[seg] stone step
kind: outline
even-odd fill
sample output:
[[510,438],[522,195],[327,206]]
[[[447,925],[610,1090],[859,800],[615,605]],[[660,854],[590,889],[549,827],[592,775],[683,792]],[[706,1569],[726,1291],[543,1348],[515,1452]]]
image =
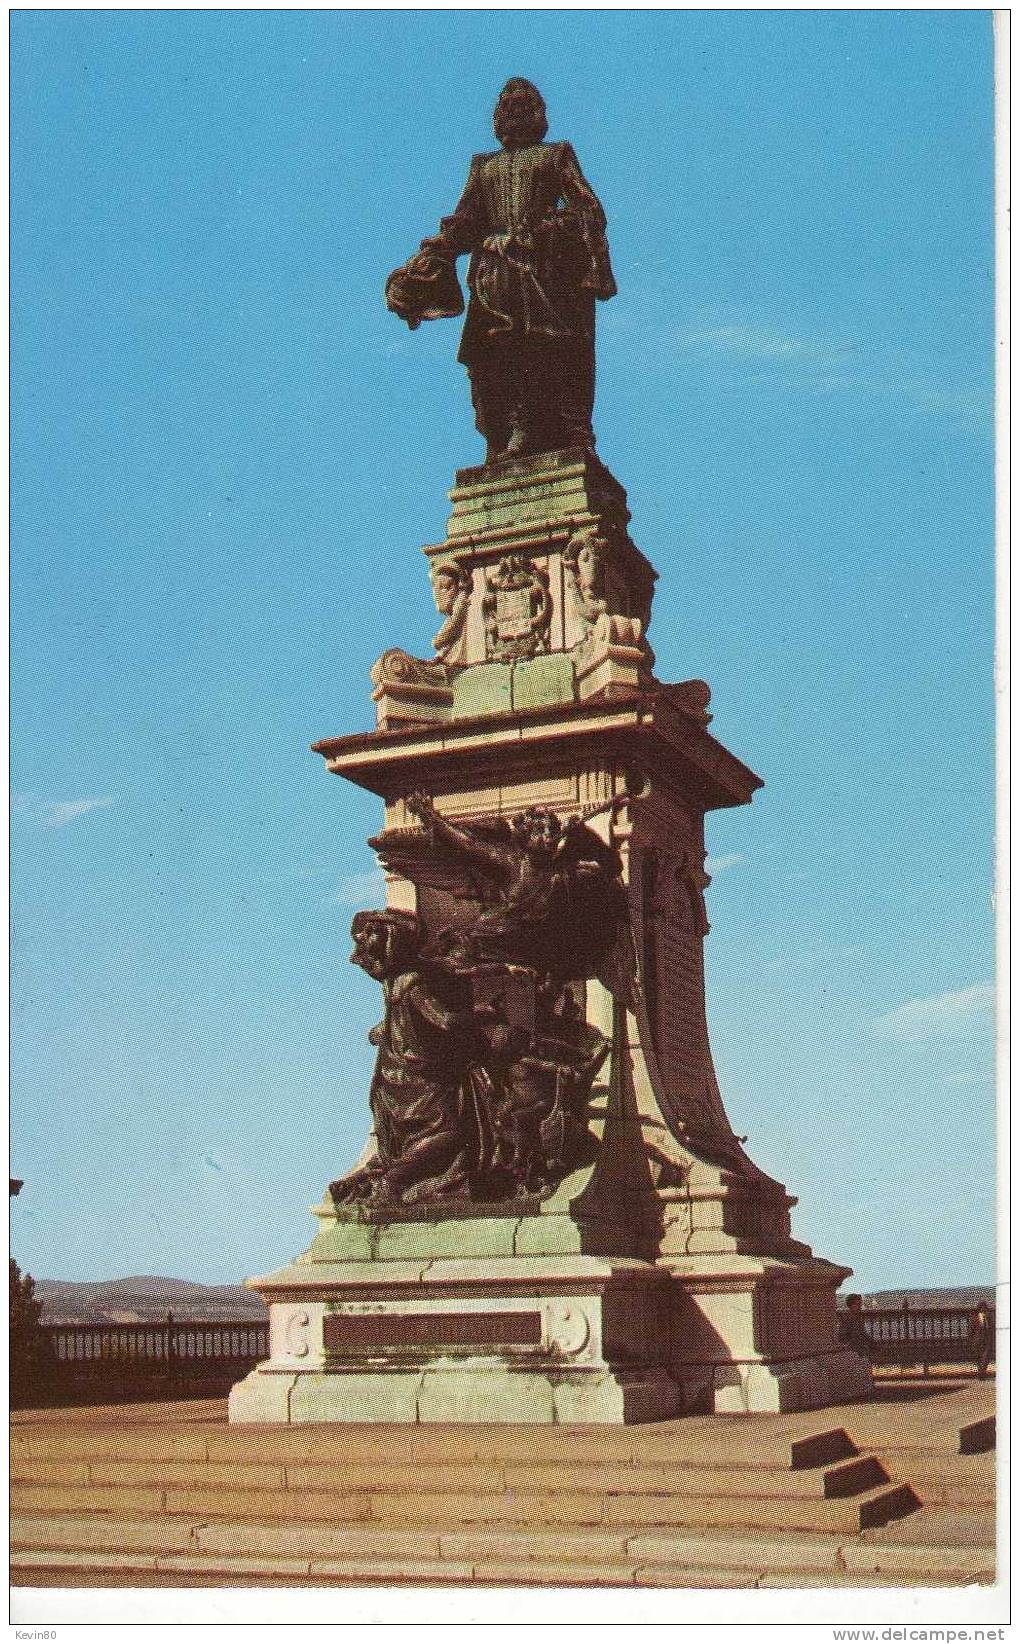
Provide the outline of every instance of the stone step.
[[931,1577],[875,1574],[850,1583],[846,1578],[800,1571],[772,1573],[747,1570],[623,1564],[592,1566],[584,1563],[516,1564],[496,1560],[467,1567],[449,1563],[392,1566],[383,1561],[343,1561],[313,1562],[247,1558],[220,1560],[181,1556],[148,1559],[145,1555],[109,1555],[114,1564],[101,1555],[14,1554],[10,1561],[12,1586],[108,1585],[165,1587],[224,1586],[244,1577],[243,1586],[388,1587],[454,1586],[626,1588],[743,1589],[831,1587],[837,1579],[840,1585],[907,1587],[931,1586]]
[[892,1451],[939,1456],[983,1453],[995,1449],[995,1388],[984,1383],[976,1383],[971,1389],[952,1398],[942,1397],[920,1398],[911,1402],[883,1401],[857,1406],[847,1424],[858,1447],[883,1454]]
[[962,1547],[994,1548],[997,1528],[995,1507],[988,1505],[934,1505],[925,1507],[908,1522],[889,1524],[879,1538],[872,1532],[865,1533],[864,1540],[868,1542],[877,1539],[888,1545],[947,1545]]
[[907,1458],[891,1453],[887,1459],[892,1467],[908,1472],[910,1482],[924,1504],[971,1506],[994,1505],[996,1499],[997,1477],[995,1451],[951,1457],[912,1453]]
[[725,1497],[684,1494],[556,1489],[439,1492],[405,1487],[395,1491],[372,1489],[349,1490],[341,1475],[327,1491],[248,1490],[194,1486],[103,1484],[13,1484],[11,1491],[11,1510],[28,1515],[68,1511],[126,1516],[164,1514],[170,1516],[202,1515],[243,1519],[373,1522],[397,1525],[457,1525],[462,1523],[693,1526],[728,1524],[769,1527],[775,1524],[816,1531],[860,1530],[913,1512],[921,1503],[907,1484],[883,1483],[850,1497],[818,1498]]
[[[577,1488],[576,1475],[561,1465],[506,1461],[501,1463],[473,1461],[459,1466],[429,1466],[425,1474],[408,1463],[343,1466],[299,1463],[291,1465],[170,1460],[44,1459],[14,1455],[11,1465],[11,1481],[20,1485],[167,1487],[264,1491],[335,1491],[340,1478],[345,1492],[394,1492],[412,1490],[426,1480],[431,1492],[541,1491],[548,1494]],[[823,1469],[711,1468],[669,1464],[655,1468],[632,1463],[586,1466],[584,1480],[586,1491],[612,1493],[676,1493],[690,1496],[804,1498],[847,1497],[889,1481],[889,1475],[875,1456],[859,1456]]]
[[892,1585],[899,1585],[904,1574],[928,1586],[994,1582],[996,1573],[995,1550],[987,1547],[859,1544],[844,1549],[844,1566],[849,1576],[865,1576],[869,1586],[878,1575]]
[[843,1428],[821,1425],[815,1430],[788,1426],[781,1417],[721,1417],[649,1424],[637,1428],[450,1425],[414,1427],[389,1425],[268,1427],[195,1422],[133,1423],[123,1410],[93,1421],[40,1420],[11,1426],[11,1457],[57,1460],[203,1460],[267,1465],[309,1463],[370,1466],[394,1462],[458,1464],[474,1461],[518,1461],[554,1465],[681,1465],[795,1469],[811,1468],[856,1456],[857,1448]]
[[966,1455],[980,1453],[994,1449],[996,1444],[996,1418],[993,1413],[961,1426],[959,1433],[959,1454]]
[[511,1531],[456,1533],[408,1541],[400,1531],[353,1537],[350,1532],[302,1526],[303,1540],[297,1540],[293,1530],[245,1525],[188,1526],[189,1543],[168,1548],[153,1525],[151,1546],[115,1545],[138,1535],[139,1522],[52,1520],[16,1520],[12,1527],[12,1571],[21,1584],[60,1584],[56,1577],[65,1570],[71,1584],[83,1584],[86,1576],[155,1585],[220,1584],[244,1574],[248,1585],[260,1582],[353,1585],[448,1585],[458,1583],[524,1586],[796,1587],[946,1585],[994,1579],[994,1556],[979,1548],[847,1544],[834,1537],[808,1540],[777,1532],[753,1539],[722,1531],[712,1536],[673,1535],[587,1536]]
[[452,1527],[389,1528],[381,1525],[345,1525],[333,1523],[280,1523],[153,1518],[122,1518],[63,1514],[44,1517],[14,1516],[11,1529],[11,1545],[25,1553],[163,1556],[193,1554],[218,1558],[252,1557],[324,1561],[350,1560],[419,1563],[440,1560],[474,1564],[479,1562],[620,1564],[627,1561],[732,1568],[748,1566],[792,1570],[836,1570],[839,1561],[840,1537],[828,1534],[811,1536],[779,1527],[753,1538],[734,1526],[699,1529],[617,1525],[611,1529],[601,1527],[472,1525]]

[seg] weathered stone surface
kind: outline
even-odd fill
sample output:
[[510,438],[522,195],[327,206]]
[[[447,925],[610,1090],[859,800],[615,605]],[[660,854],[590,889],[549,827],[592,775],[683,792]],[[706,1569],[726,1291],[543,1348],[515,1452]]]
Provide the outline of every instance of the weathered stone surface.
[[65,1509],[59,1515],[43,1516],[20,1514],[12,1531],[12,1542],[34,1550],[71,1548],[109,1552],[114,1549],[151,1549],[155,1551],[186,1548],[193,1544],[194,1530],[187,1520],[172,1521],[164,1519],[73,1516]]
[[280,1373],[266,1374],[257,1370],[251,1372],[231,1389],[229,1400],[229,1418],[231,1422],[288,1423],[295,1419],[291,1405],[290,1396],[295,1380],[293,1376]]
[[[261,1284],[270,1300],[271,1359],[232,1391],[231,1420],[447,1421],[613,1423],[663,1419],[681,1408],[676,1386],[662,1366],[667,1355],[663,1299],[667,1282],[647,1260],[588,1256],[574,1247],[552,1253],[515,1253],[513,1235],[519,1226],[571,1226],[565,1216],[528,1217],[518,1224],[480,1219],[397,1223],[379,1230],[404,1235],[421,1252],[420,1259],[297,1264]],[[469,1234],[502,1235],[499,1254],[464,1254],[445,1235],[463,1229]],[[303,1322],[300,1347],[288,1323],[294,1314]]]
[[557,654],[515,663],[512,676],[512,705],[516,709],[570,702],[576,698],[575,665],[571,656]]
[[350,1260],[367,1261],[375,1259],[378,1253],[379,1226],[361,1222],[352,1218],[337,1218],[331,1221],[323,1221],[310,1249],[299,1260],[303,1262],[338,1261]]
[[474,1217],[385,1223],[378,1228],[375,1256],[380,1261],[424,1257],[429,1259],[448,1258],[479,1258],[514,1255],[518,1220],[507,1217],[486,1219]]
[[[552,523],[567,527],[568,536],[581,524],[604,519],[625,530],[630,517],[625,489],[593,452],[576,446],[535,456],[506,460],[494,465],[461,469],[457,472],[455,485],[449,496],[454,508],[448,520],[446,546],[454,551],[490,543],[494,534],[515,531],[522,537]],[[429,549],[430,554],[439,555],[440,547]]]
[[583,1253],[587,1245],[584,1227],[568,1214],[553,1215],[533,1215],[522,1218],[516,1228],[513,1253],[520,1257]]
[[349,1372],[325,1375],[315,1373],[298,1377],[290,1403],[289,1419],[293,1422],[414,1423],[419,1419],[418,1401],[422,1379],[421,1372],[392,1370],[382,1374]]
[[[554,1418],[553,1387],[547,1374],[539,1371],[520,1376],[498,1365],[482,1369],[466,1366],[460,1370],[437,1367],[424,1373],[419,1405],[419,1420],[427,1422],[479,1422],[548,1423]],[[494,1511],[490,1516],[500,1517],[499,1505],[506,1497],[492,1496]],[[472,1516],[459,1508],[454,1517]],[[487,1498],[477,1497],[478,1503]],[[463,1505],[467,1498],[460,1498]]]
[[12,1552],[10,1558],[12,1573],[19,1570],[40,1571],[49,1568],[65,1571],[79,1571],[100,1570],[107,1572],[124,1572],[155,1571],[160,1562],[156,1555],[136,1552],[106,1550],[101,1553],[91,1553],[77,1548],[72,1552],[65,1551],[34,1549],[30,1551],[20,1549]]
[[597,620],[577,652],[575,661],[578,697],[583,701],[593,698],[629,697],[637,693],[650,681],[650,654],[642,634],[642,626],[638,618],[602,614]]
[[465,668],[454,676],[452,687],[452,712],[455,718],[471,718],[476,716],[509,712],[512,707],[512,688],[513,664],[492,661]]
[[74,1512],[87,1512],[101,1505],[103,1510],[118,1516],[155,1515],[162,1512],[165,1502],[165,1493],[162,1487],[119,1487],[75,1486],[14,1482],[10,1493],[11,1511],[23,1516],[49,1515],[59,1511]]

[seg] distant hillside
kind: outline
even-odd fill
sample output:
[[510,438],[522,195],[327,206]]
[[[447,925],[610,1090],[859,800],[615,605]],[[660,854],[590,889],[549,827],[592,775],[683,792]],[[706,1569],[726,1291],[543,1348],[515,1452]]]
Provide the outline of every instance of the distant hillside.
[[[984,1286],[960,1286],[954,1287],[887,1290],[869,1293],[861,1292],[864,1305],[882,1308],[901,1307],[905,1299],[911,1307],[975,1307],[982,1299],[994,1307],[996,1298],[996,1287],[994,1283]],[[842,1292],[839,1299],[843,1301],[847,1292]]]
[[[265,1320],[266,1308],[258,1296],[239,1285],[207,1286],[190,1281],[158,1276],[133,1276],[107,1281],[79,1282],[37,1279],[35,1292],[43,1304],[43,1323],[107,1323],[162,1322],[170,1310],[178,1319],[211,1322],[246,1319]],[[995,1305],[995,1285],[886,1290],[862,1294],[865,1306],[900,1307],[905,1298],[912,1307],[974,1307],[982,1298]],[[848,1291],[838,1297],[842,1304]]]
[[46,1323],[80,1322],[85,1323],[121,1323],[163,1321],[170,1310],[179,1319],[213,1322],[241,1319],[264,1320],[267,1312],[260,1298],[240,1285],[207,1286],[189,1281],[157,1276],[133,1276],[109,1281],[77,1282],[58,1280],[36,1280],[36,1294],[43,1305],[42,1321]]

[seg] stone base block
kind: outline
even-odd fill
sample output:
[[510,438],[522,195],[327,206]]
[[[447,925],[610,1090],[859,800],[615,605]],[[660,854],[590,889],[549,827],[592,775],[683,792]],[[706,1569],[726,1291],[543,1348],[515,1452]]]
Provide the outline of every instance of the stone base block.
[[748,1414],[757,1412],[780,1413],[814,1409],[869,1398],[873,1392],[871,1366],[861,1355],[846,1349],[835,1349],[832,1353],[785,1361],[762,1360],[674,1367],[673,1376],[680,1386],[686,1413]]
[[301,1261],[254,1284],[270,1309],[270,1359],[231,1390],[229,1413],[231,1422],[627,1423],[664,1419],[680,1412],[681,1396],[667,1368],[670,1282],[647,1260],[563,1254],[463,1259]]
[[232,1423],[372,1423],[585,1424],[621,1425],[666,1419],[679,1413],[680,1397],[674,1381],[662,1370],[563,1372],[542,1368],[516,1369],[481,1362],[437,1366],[418,1371],[316,1372],[287,1375],[262,1366],[236,1385],[230,1395],[229,1418]]
[[835,1292],[848,1270],[810,1255],[790,1241],[782,1256],[720,1251],[658,1258],[593,1253],[592,1227],[547,1207],[547,1214],[368,1223],[323,1205],[318,1213],[323,1226],[310,1249],[282,1271],[249,1282],[270,1308],[270,1358],[232,1390],[229,1419],[239,1422],[622,1424],[666,1419],[682,1413],[788,1412],[865,1398],[872,1392],[869,1364],[837,1343]]
[[871,1367],[865,1358],[838,1345],[835,1292],[849,1270],[811,1255],[762,1256],[717,1252],[667,1258],[663,1264],[672,1278],[670,1372],[683,1390],[685,1410],[730,1413],[795,1411],[866,1398],[872,1394]]

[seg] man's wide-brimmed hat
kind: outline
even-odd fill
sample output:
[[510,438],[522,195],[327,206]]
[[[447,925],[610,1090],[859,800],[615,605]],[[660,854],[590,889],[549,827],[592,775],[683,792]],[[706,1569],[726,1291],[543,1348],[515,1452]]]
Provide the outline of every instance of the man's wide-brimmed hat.
[[407,263],[390,274],[385,285],[385,298],[388,309],[406,321],[412,330],[423,321],[457,316],[463,313],[465,305],[453,258],[443,256],[431,250],[422,250],[415,254]]

